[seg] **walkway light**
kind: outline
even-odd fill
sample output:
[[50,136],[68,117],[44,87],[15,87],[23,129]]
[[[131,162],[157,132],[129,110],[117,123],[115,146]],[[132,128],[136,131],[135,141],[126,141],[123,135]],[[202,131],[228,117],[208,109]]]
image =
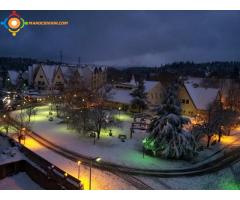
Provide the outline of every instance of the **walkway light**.
[[120,115],[121,107],[118,108],[119,112],[119,117],[120,119]]
[[92,163],[93,161],[98,162],[99,162],[103,159],[99,157],[97,157],[90,160],[90,168],[89,181],[89,190],[91,190],[91,181],[92,171],[91,173],[92,169]]
[[99,157],[95,158],[96,163],[97,162],[99,162],[103,159]]
[[78,170],[78,179],[80,179],[80,166],[82,162],[79,160],[78,162],[77,160]]

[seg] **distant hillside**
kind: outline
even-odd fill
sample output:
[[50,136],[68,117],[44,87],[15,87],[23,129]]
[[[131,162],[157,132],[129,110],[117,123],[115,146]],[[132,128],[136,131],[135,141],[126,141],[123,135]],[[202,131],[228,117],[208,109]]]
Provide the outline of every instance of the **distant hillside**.
[[[219,62],[214,62],[205,63],[183,62],[177,62],[163,65],[154,67],[145,67],[141,66],[120,68],[118,67],[109,67],[108,74],[108,82],[129,81],[133,74],[138,81],[138,79],[155,80],[159,80],[160,74],[169,73],[175,76],[198,76],[203,77],[208,76],[208,77],[231,78],[239,78],[240,62],[230,61],[232,62]],[[42,63],[51,65],[52,64],[61,64],[58,62],[47,60],[44,61],[30,58],[20,58],[22,57],[17,58],[9,57],[0,57],[0,72],[3,72],[7,70],[26,70],[28,66],[37,63]]]
[[108,82],[117,81],[129,81],[134,74],[136,79],[159,80],[160,75],[166,73],[171,74],[175,76],[191,76],[206,77],[226,78],[230,78],[239,79],[240,62],[214,62],[204,63],[184,62],[178,62],[174,63],[158,66],[160,67],[135,67],[121,68],[123,69],[113,67],[109,68],[108,73]]
[[26,70],[28,66],[37,63],[54,64],[59,64],[59,63],[52,61],[48,60],[44,61],[40,61],[36,59],[29,58],[25,58],[17,57],[19,58],[7,57],[0,57],[0,69],[1,71],[8,70]]

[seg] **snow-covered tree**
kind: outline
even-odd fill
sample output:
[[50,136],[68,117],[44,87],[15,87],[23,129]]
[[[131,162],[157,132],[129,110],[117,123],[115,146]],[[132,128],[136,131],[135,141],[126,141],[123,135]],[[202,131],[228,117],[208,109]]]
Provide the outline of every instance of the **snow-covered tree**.
[[208,116],[207,121],[201,124],[195,125],[192,130],[192,132],[197,140],[201,140],[202,137],[207,136],[207,147],[209,147],[211,142],[211,140],[214,134],[218,135],[218,142],[221,142],[221,139],[222,135],[229,135],[231,130],[237,125],[239,124],[239,112],[235,111],[230,108],[224,108],[222,103],[220,100],[216,100],[216,101],[209,105],[208,108]]
[[178,86],[179,85],[175,84],[167,89],[166,98],[160,106],[158,110],[158,115],[152,121],[150,125],[149,132],[149,136],[143,140],[144,148],[147,150],[152,151],[154,155],[167,158],[180,159],[187,159],[191,158],[195,155],[196,151],[196,145],[195,140],[192,134],[187,131],[183,129],[183,125],[189,122],[186,118],[182,117],[180,113],[181,111],[180,104],[177,97]]
[[144,85],[144,81],[139,81],[137,86],[133,91],[131,94],[133,97],[133,101],[132,99],[131,104],[132,108],[137,109],[138,109],[138,112],[140,112],[145,109],[147,108],[146,97],[145,89]]

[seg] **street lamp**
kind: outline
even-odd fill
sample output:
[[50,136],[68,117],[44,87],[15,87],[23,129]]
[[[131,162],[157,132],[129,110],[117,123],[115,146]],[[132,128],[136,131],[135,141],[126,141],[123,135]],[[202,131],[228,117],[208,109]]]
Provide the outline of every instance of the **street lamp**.
[[67,179],[68,174],[65,172],[64,174],[64,178]]
[[119,112],[119,117],[120,119],[120,115],[121,107],[118,108]]
[[69,129],[69,121],[70,117],[69,116],[65,117],[67,118],[67,129]]
[[92,164],[95,160],[95,162],[99,162],[103,159],[99,157],[97,157],[90,160],[90,168],[89,181],[89,190],[91,190],[91,181],[92,171],[91,173],[92,169]]
[[78,169],[78,179],[80,179],[80,166],[82,162],[81,161],[77,161]]
[[49,109],[50,111],[49,114],[52,110],[52,103],[49,103]]

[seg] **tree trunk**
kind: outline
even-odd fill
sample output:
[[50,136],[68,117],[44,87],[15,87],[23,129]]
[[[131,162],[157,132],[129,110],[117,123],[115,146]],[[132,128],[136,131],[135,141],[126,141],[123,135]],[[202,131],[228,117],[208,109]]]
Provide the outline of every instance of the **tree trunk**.
[[9,126],[7,126],[6,131],[7,136],[9,131]]
[[231,129],[229,127],[228,132],[228,136],[230,136]]
[[219,134],[218,137],[218,142],[222,142],[221,141],[222,134]]
[[211,136],[208,136],[207,147],[208,148],[209,148],[211,139]]
[[100,131],[98,131],[97,134],[97,138],[99,141],[100,137]]
[[222,132],[222,130],[220,128],[218,135],[218,142],[221,142]]

